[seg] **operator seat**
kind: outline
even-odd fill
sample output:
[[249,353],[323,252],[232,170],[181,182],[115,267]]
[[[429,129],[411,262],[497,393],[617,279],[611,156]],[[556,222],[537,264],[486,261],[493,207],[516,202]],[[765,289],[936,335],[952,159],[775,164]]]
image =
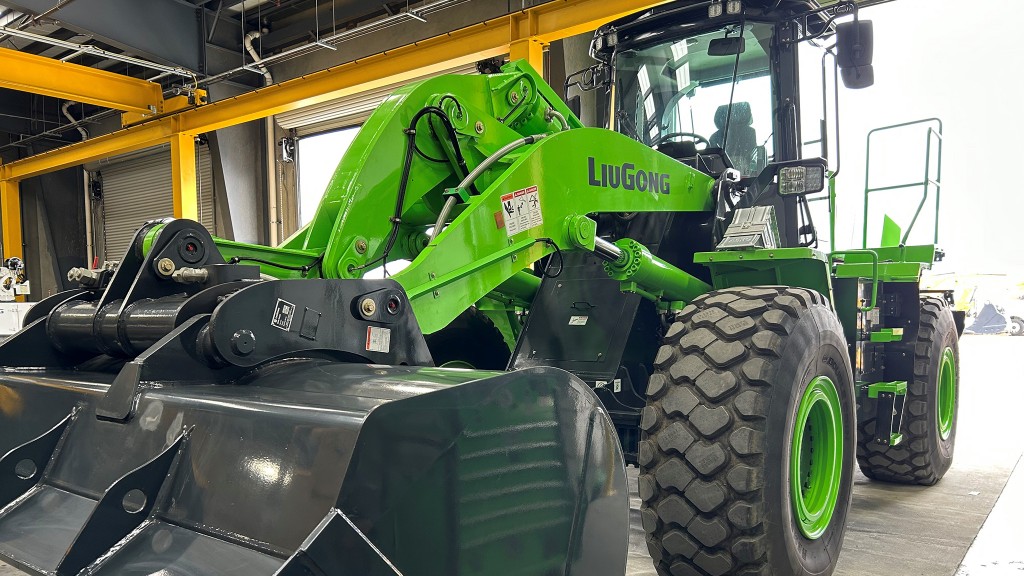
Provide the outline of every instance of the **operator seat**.
[[717,130],[709,139],[711,146],[721,148],[725,135],[726,121],[730,122],[726,152],[735,167],[742,172],[746,174],[751,172],[752,163],[751,158],[758,145],[756,131],[752,126],[753,122],[751,108],[749,102],[738,102],[733,104],[731,120],[729,116],[729,105],[722,105],[717,109],[714,120]]

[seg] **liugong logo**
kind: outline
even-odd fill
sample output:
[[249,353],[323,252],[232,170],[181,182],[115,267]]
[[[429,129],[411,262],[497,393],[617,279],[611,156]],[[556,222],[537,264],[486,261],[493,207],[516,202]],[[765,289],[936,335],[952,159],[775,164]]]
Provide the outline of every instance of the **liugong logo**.
[[636,168],[633,163],[624,163],[620,165],[612,165],[601,163],[599,167],[594,157],[588,157],[589,183],[592,186],[616,189],[633,190],[644,192],[649,191],[664,194],[670,194],[670,175]]

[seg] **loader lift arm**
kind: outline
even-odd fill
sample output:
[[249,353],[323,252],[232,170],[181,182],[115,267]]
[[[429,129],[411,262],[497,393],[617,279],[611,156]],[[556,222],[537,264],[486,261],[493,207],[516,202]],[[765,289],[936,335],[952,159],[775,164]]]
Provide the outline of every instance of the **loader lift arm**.
[[[264,273],[283,279],[316,274],[328,278],[353,278],[395,259],[410,259],[408,267],[393,276],[406,290],[424,334],[439,330],[492,291],[529,301],[538,282],[529,270],[542,258],[563,250],[594,250],[596,223],[587,214],[627,212],[710,212],[713,208],[713,179],[618,133],[585,127],[526,62],[512,62],[494,76],[444,76],[410,85],[394,93],[369,119],[338,166],[312,221],[277,249],[216,240],[228,261],[258,260]],[[662,261],[654,266],[672,270],[670,285],[640,285],[643,293],[653,298],[666,291],[691,298],[709,289],[704,283]],[[449,202],[451,218],[442,218],[443,230],[431,230]]]

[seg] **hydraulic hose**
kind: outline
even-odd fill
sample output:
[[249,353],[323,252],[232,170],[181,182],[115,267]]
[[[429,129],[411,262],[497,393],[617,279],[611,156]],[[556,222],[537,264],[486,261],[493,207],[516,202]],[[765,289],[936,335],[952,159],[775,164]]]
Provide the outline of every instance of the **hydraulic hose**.
[[463,172],[467,172],[468,168],[460,148],[454,127],[447,115],[443,110],[435,106],[427,106],[416,113],[411,120],[408,128],[404,131],[407,137],[407,147],[395,205],[394,214],[390,219],[392,226],[385,247],[381,256],[367,263],[349,268],[350,272],[365,269],[381,262],[385,264],[398,236],[403,208],[411,171],[412,161],[417,149],[416,142],[416,126],[423,117],[429,115],[435,115],[440,119],[453,150],[456,162]]
[[[546,137],[548,134],[539,134],[525,137],[507,144],[491,155],[486,158],[461,181],[458,187],[463,189],[470,186],[487,170],[494,164],[508,154],[520,147],[532,144]],[[430,238],[431,242],[441,233],[456,201],[456,196],[449,196],[441,210],[435,223],[433,232]]]
[[545,116],[548,121],[554,119],[558,120],[561,127],[562,131],[566,131],[570,129],[570,127],[564,115],[552,108],[549,108]]

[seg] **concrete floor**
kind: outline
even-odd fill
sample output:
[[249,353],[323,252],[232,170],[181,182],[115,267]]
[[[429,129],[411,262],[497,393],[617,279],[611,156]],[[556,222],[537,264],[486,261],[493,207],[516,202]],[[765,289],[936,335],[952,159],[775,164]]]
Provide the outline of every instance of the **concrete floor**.
[[[1019,432],[1024,404],[1024,379],[1017,370],[1008,368],[1024,355],[1024,338],[989,336],[967,336],[961,341],[962,383],[956,453],[953,467],[938,485],[928,488],[889,485],[871,482],[858,472],[847,533],[836,576],[994,576],[1024,573],[1024,528],[1018,519],[1024,507],[1024,462],[1019,463],[1024,447],[1024,435]],[[656,574],[648,556],[639,519],[639,500],[636,496],[636,470],[631,468],[632,518],[627,576],[652,576]],[[13,576],[21,573],[0,563],[0,576]]]

